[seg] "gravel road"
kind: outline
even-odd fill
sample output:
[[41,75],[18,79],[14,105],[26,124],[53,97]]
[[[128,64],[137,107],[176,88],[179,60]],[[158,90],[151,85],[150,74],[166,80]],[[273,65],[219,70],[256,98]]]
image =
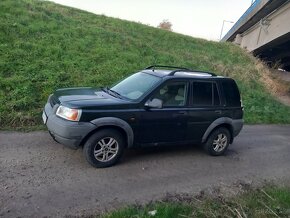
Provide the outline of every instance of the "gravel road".
[[290,181],[290,126],[266,125],[245,126],[224,157],[212,157],[205,154],[200,148],[192,146],[180,146],[168,148],[158,148],[131,150],[127,151],[119,164],[111,168],[101,169],[92,168],[85,160],[81,150],[72,150],[54,142],[46,131],[42,131],[26,133],[12,132],[0,132],[0,217],[42,217],[46,216],[61,217],[68,215],[93,214],[97,211],[109,210],[131,203],[142,203],[162,198],[167,193],[186,193],[195,194],[208,187],[223,184],[229,185],[239,181],[254,181],[273,180],[286,182]]

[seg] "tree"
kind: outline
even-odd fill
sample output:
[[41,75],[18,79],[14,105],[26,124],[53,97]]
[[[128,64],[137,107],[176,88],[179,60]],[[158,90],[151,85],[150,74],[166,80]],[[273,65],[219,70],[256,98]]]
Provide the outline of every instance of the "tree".
[[158,25],[158,28],[164,29],[170,31],[172,31],[172,24],[169,20],[165,19]]

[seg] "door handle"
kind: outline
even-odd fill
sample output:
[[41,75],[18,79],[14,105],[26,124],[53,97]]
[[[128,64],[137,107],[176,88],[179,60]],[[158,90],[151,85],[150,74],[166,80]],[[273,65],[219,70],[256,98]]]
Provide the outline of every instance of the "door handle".
[[186,111],[180,111],[176,112],[174,115],[173,113],[173,117],[180,117],[188,114],[187,113]]
[[215,110],[214,112],[218,114],[222,114],[222,111],[220,110]]

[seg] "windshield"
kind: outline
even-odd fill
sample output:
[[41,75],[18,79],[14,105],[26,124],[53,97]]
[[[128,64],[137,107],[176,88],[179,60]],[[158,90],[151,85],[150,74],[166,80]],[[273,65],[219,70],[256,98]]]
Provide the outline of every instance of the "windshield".
[[139,98],[152,88],[156,83],[162,79],[159,77],[144,73],[140,72],[134,74],[123,80],[114,86],[109,90],[111,90],[129,99],[134,100],[138,99]]

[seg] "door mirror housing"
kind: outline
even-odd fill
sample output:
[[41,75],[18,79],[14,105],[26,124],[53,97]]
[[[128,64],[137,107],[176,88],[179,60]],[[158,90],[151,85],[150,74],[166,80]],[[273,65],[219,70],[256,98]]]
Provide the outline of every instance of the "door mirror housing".
[[149,100],[145,103],[145,107],[152,108],[156,108],[161,109],[163,105],[163,104],[162,100],[155,98],[151,100]]

